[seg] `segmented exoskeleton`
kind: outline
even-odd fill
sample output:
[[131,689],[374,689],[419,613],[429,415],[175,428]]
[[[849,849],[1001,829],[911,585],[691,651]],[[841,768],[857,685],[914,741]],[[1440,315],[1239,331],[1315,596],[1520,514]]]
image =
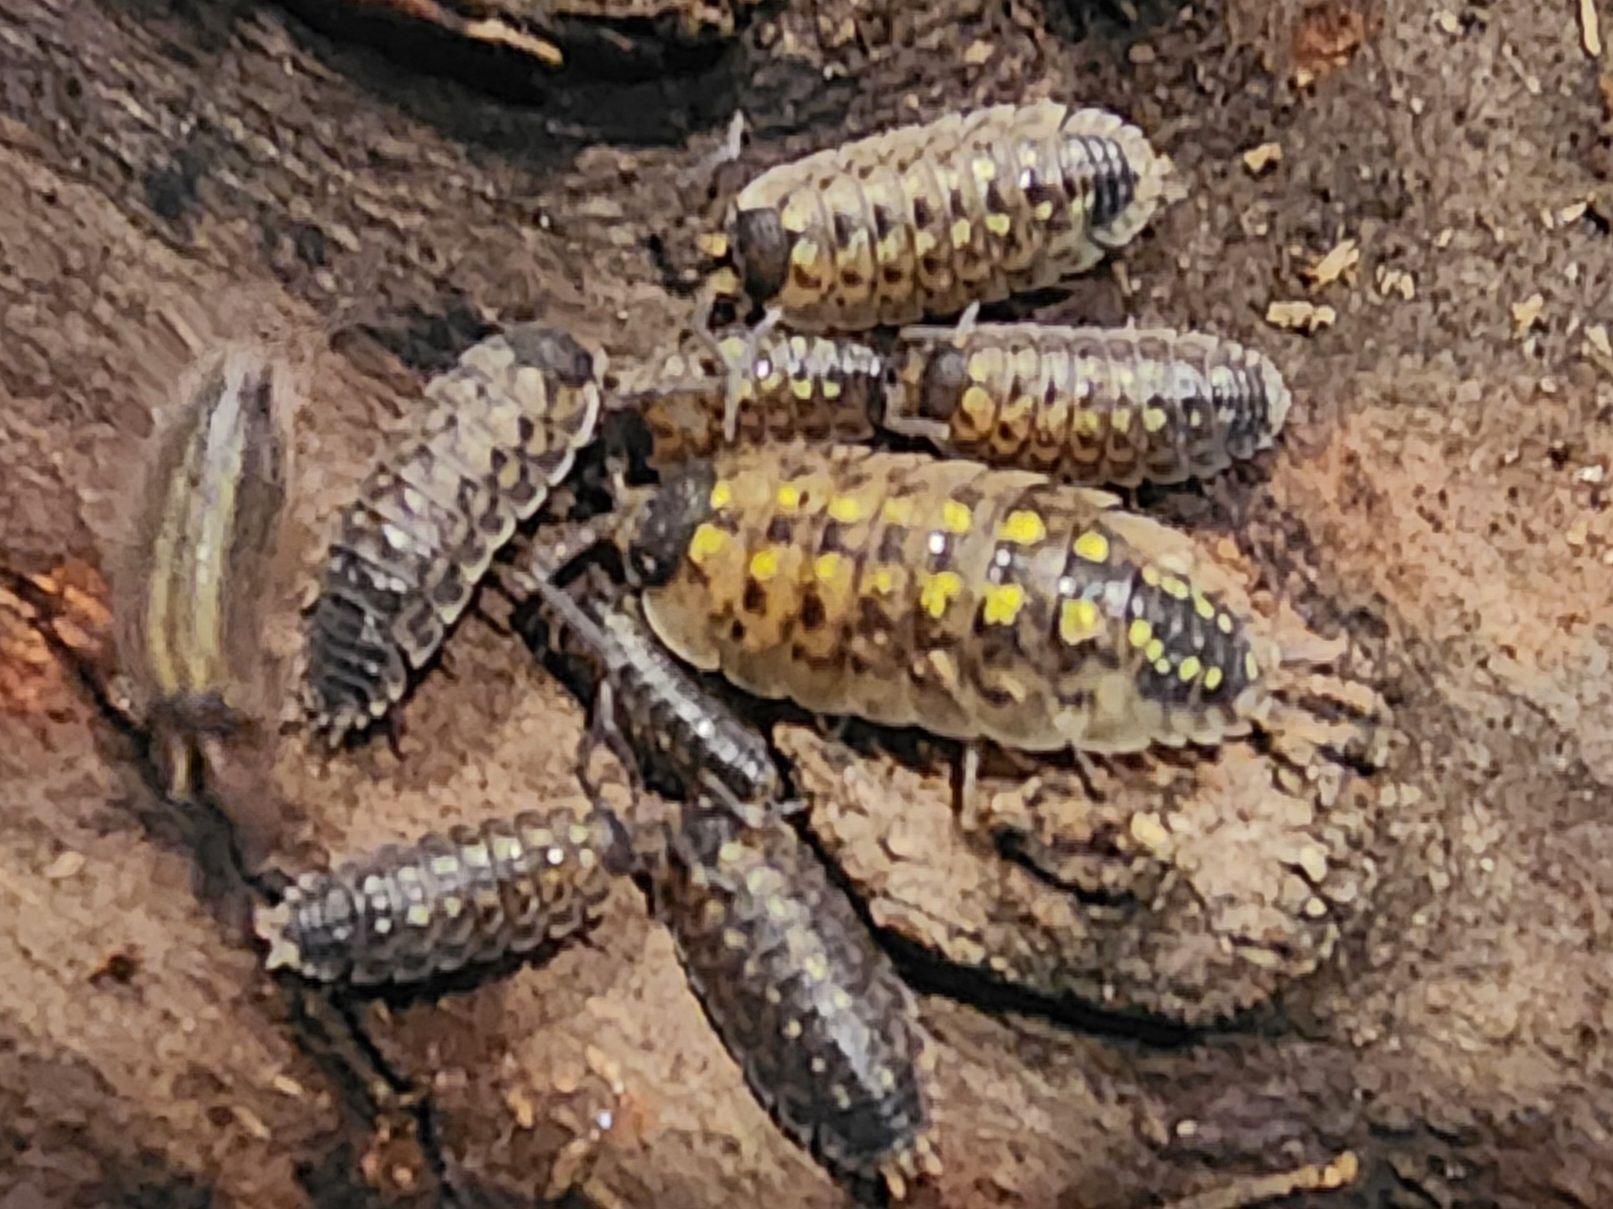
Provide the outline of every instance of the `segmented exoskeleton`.
[[598,810],[583,820],[564,807],[471,826],[461,825],[410,846],[391,845],[329,871],[303,874],[274,906],[257,909],[256,934],[269,945],[267,968],[288,967],[306,979],[361,987],[414,982],[572,938],[590,926],[614,876],[626,870],[625,848],[611,819]]
[[589,748],[596,737],[606,742],[626,766],[657,792],[676,799],[707,792],[736,806],[772,805],[781,797],[781,782],[765,737],[743,721],[652,634],[632,600],[607,601],[596,591],[576,595],[551,580],[552,566],[542,548],[533,545],[522,561],[504,571],[504,582],[516,594],[534,593],[561,629],[555,644],[580,656],[595,669],[596,697],[591,735],[579,762],[586,770]]
[[268,667],[262,637],[291,458],[290,405],[282,370],[255,350],[234,348],[202,365],[189,395],[159,440],[146,479],[134,537],[117,570],[120,658],[140,711],[153,733],[153,749],[169,795],[181,799],[195,792],[204,748],[241,729],[269,707]]
[[1044,101],[1023,105],[1001,105],[890,130],[773,167],[741,189],[730,208],[724,242],[749,298],[803,330],[856,330],[957,313],[972,301],[987,303],[1058,284],[1130,240],[1147,224],[1160,203],[1167,167],[1138,129],[1105,111]]
[[320,594],[309,619],[307,681],[315,725],[335,740],[376,720],[405,694],[409,673],[427,663],[465,607],[496,551],[510,539],[517,525],[535,514],[593,434],[601,404],[596,375],[603,360],[561,332],[528,323],[467,349],[455,367],[432,381],[425,391],[431,407],[417,436],[373,472],[342,517]]
[[753,1092],[785,1131],[840,1176],[871,1180],[883,1176],[894,1185],[932,1164],[918,1070],[923,1038],[906,988],[845,897],[781,815],[779,779],[763,738],[666,651],[630,605],[605,605],[595,593],[578,599],[548,580],[543,555],[533,553],[533,569],[506,576],[513,588],[535,590],[600,676],[595,725],[603,721],[623,761],[652,786],[685,802],[664,819],[636,818],[634,839],[656,914],[674,938],[687,977]]
[[764,444],[797,438],[823,442],[862,441],[873,435],[872,416],[879,394],[882,363],[873,349],[853,341],[792,333],[771,328],[686,341],[677,352],[653,362],[642,372],[625,375],[612,391],[613,407],[639,415],[650,440],[649,464],[663,468],[710,455],[729,444]]
[[655,910],[674,938],[685,972],[722,1040],[742,1069],[753,1093],[785,1131],[840,1177],[876,1182],[881,1176],[899,1193],[906,1178],[937,1167],[927,1133],[928,1114],[920,1079],[925,1040],[910,996],[889,960],[818,860],[787,822],[776,816],[754,826],[738,825],[727,808],[706,798],[684,807],[664,860],[652,866],[649,878]]
[[1241,617],[1186,576],[1185,540],[1154,521],[1114,509],[1112,497],[1026,472],[855,448],[793,447],[740,451],[691,467],[669,479],[631,514],[624,539],[628,567],[644,586],[643,607],[651,627],[682,658],[765,698],[787,697],[805,708],[1024,750],[1136,751],[1153,744],[1213,743],[1245,732],[1265,701],[1264,677],[1276,660],[1275,646],[1254,636]]
[[1080,483],[1134,486],[1144,482],[1169,483],[1212,475],[1271,446],[1288,413],[1291,395],[1268,358],[1231,340],[1170,330],[1075,328],[1029,324],[965,325],[957,329],[908,329],[887,361],[882,426],[897,433],[924,439],[942,451],[1001,466],[1038,470]]

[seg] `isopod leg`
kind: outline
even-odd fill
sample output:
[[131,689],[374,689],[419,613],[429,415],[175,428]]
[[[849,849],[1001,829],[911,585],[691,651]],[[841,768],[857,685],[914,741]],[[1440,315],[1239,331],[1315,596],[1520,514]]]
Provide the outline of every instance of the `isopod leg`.
[[752,373],[756,361],[759,342],[781,321],[782,313],[777,307],[767,312],[757,326],[750,330],[745,339],[743,355],[737,362],[727,366],[727,383],[724,396],[723,435],[726,444],[733,445],[738,438],[739,405],[740,395],[745,375]]

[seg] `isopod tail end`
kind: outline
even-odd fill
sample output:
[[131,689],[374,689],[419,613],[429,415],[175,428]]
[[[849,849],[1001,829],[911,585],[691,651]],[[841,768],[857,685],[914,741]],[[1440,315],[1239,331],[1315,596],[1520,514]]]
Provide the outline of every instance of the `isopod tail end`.
[[1084,109],[1072,114],[1065,126],[1065,131],[1099,136],[1111,140],[1120,154],[1132,179],[1131,198],[1113,217],[1093,228],[1091,238],[1101,248],[1111,251],[1130,243],[1146,228],[1163,205],[1179,200],[1185,193],[1169,157],[1157,150],[1140,128],[1107,111],[1095,109]]

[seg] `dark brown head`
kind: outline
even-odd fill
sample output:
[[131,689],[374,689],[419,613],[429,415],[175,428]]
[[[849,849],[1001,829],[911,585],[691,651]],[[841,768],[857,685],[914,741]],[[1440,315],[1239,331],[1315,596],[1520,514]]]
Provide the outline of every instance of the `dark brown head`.
[[628,528],[623,545],[628,575],[636,586],[654,588],[668,583],[678,571],[695,531],[711,512],[711,492],[716,476],[710,462],[697,462],[664,481],[660,487],[639,505]]
[[932,348],[919,385],[916,417],[949,425],[969,383],[966,356],[962,351],[950,345],[942,345]]
[[566,332],[536,323],[523,323],[507,329],[505,337],[515,354],[521,361],[551,373],[566,387],[576,388],[586,385],[594,376],[594,359],[587,349]]
[[772,207],[738,211],[733,221],[730,251],[734,266],[741,276],[746,294],[754,301],[763,302],[773,298],[782,290],[788,275],[791,244],[777,210]]

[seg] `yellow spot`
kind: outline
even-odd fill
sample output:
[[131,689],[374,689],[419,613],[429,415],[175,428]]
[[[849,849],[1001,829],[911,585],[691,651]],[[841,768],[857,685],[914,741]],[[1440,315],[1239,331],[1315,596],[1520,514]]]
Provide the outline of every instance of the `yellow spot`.
[[988,231],[999,237],[1006,236],[1011,229],[1011,220],[1007,214],[992,213],[988,215],[985,220]]
[[921,229],[916,232],[915,239],[915,251],[921,257],[934,250],[937,243],[935,236],[926,229]]
[[1223,679],[1223,673],[1219,667],[1212,666],[1204,673],[1204,689],[1212,692],[1219,687]]
[[1158,569],[1152,566],[1146,566],[1142,569],[1141,576],[1147,586],[1152,587],[1159,587],[1161,580],[1161,575]]
[[1231,634],[1233,630],[1233,620],[1230,614],[1226,613],[1222,613],[1217,618],[1217,625],[1223,634]]
[[967,363],[967,374],[974,383],[986,383],[992,375],[992,359],[984,352],[978,352],[970,356]]
[[1192,595],[1195,611],[1201,619],[1209,620],[1213,618],[1215,613],[1214,605],[1202,592],[1195,590]]
[[791,391],[795,398],[801,401],[806,401],[810,399],[813,393],[813,386],[810,378],[793,378],[790,383]]
[[1252,681],[1258,679],[1260,675],[1260,664],[1253,652],[1248,652],[1245,656],[1244,664],[1245,668],[1246,678]]
[[972,228],[968,220],[960,218],[953,223],[950,233],[952,245],[956,248],[964,248],[970,243]]
[[1150,433],[1156,433],[1165,427],[1168,419],[1166,412],[1158,408],[1144,408],[1142,419],[1144,429]]
[[1099,611],[1094,601],[1084,599],[1065,601],[1061,609],[1059,630],[1061,639],[1066,643],[1073,645],[1088,637],[1098,627]]
[[780,560],[778,548],[768,547],[758,551],[752,556],[749,566],[750,575],[759,582],[766,582],[776,576],[779,569]]
[[938,619],[942,617],[951,601],[961,592],[963,584],[960,577],[955,573],[947,571],[925,575],[920,598],[921,607],[933,618]]
[[820,555],[814,562],[814,573],[820,581],[828,582],[837,577],[842,565],[842,556],[834,552],[830,552]]
[[1129,429],[1131,421],[1131,412],[1129,408],[1117,407],[1110,414],[1110,424],[1114,431],[1125,434]]
[[999,528],[998,535],[1001,540],[1020,545],[1029,545],[1039,542],[1045,537],[1046,531],[1045,523],[1037,513],[1027,510],[1015,510],[1008,515]]
[[1143,648],[1147,646],[1152,638],[1153,632],[1150,623],[1140,618],[1132,622],[1128,630],[1128,640],[1132,646]]
[[1025,596],[1023,588],[1017,584],[995,585],[987,590],[982,611],[982,619],[989,624],[1009,625],[1013,623],[1024,604]]
[[778,506],[785,511],[794,511],[800,506],[801,494],[797,486],[790,483],[784,483],[777,489],[776,498]]
[[968,533],[971,527],[973,516],[971,511],[966,505],[954,500],[946,500],[942,508],[942,521],[944,528],[953,533],[960,535]]
[[863,504],[855,497],[847,496],[836,496],[831,499],[827,510],[830,517],[837,522],[845,524],[855,523],[865,518],[866,514]]
[[1170,671],[1171,665],[1169,660],[1162,658],[1154,663],[1154,670],[1161,675],[1167,675]]
[[1076,431],[1079,435],[1090,436],[1095,436],[1101,431],[1102,419],[1097,413],[1090,410],[1083,410],[1077,414],[1075,422]]
[[719,479],[714,484],[709,495],[709,506],[714,509],[724,508],[732,502],[733,496],[733,489],[731,481]]
[[895,575],[891,567],[877,567],[871,575],[871,582],[874,589],[879,593],[885,595],[891,594],[895,588]]
[[1044,222],[1050,219],[1053,213],[1054,208],[1052,202],[1044,200],[1044,201],[1037,203],[1033,210],[1034,216],[1040,221]]
[[689,558],[698,565],[720,552],[728,540],[728,535],[722,530],[708,523],[703,523],[697,528],[690,541]]
[[828,400],[838,399],[842,392],[842,387],[839,381],[833,378],[827,378],[822,385],[822,393],[824,398]]
[[976,156],[972,162],[973,174],[981,184],[989,183],[996,175],[996,165],[990,156]]
[[903,525],[908,525],[912,521],[913,507],[911,497],[894,497],[886,500],[882,506],[880,516],[883,521],[890,524]]
[[1103,535],[1095,531],[1087,531],[1080,535],[1073,544],[1074,553],[1079,557],[1090,562],[1101,563],[1107,558],[1109,551],[1109,543]]
[[813,241],[804,239],[797,242],[791,250],[791,260],[794,264],[806,269],[814,264],[818,255],[817,244]]
[[723,259],[729,252],[729,242],[726,236],[719,233],[707,233],[699,237],[697,243],[704,254],[712,259]]
[[1144,655],[1146,659],[1152,662],[1163,659],[1165,647],[1162,640],[1156,637],[1148,642],[1144,649]]
[[1171,575],[1166,575],[1161,578],[1160,586],[1167,594],[1178,600],[1184,600],[1189,597],[1190,591],[1188,584],[1178,577]]
[[1182,661],[1177,670],[1178,677],[1184,681],[1190,681],[1197,677],[1202,669],[1201,661],[1195,656],[1189,656]]
[[961,407],[977,424],[983,427],[989,419],[992,409],[992,400],[988,391],[978,385],[972,385],[966,389],[961,400]]

